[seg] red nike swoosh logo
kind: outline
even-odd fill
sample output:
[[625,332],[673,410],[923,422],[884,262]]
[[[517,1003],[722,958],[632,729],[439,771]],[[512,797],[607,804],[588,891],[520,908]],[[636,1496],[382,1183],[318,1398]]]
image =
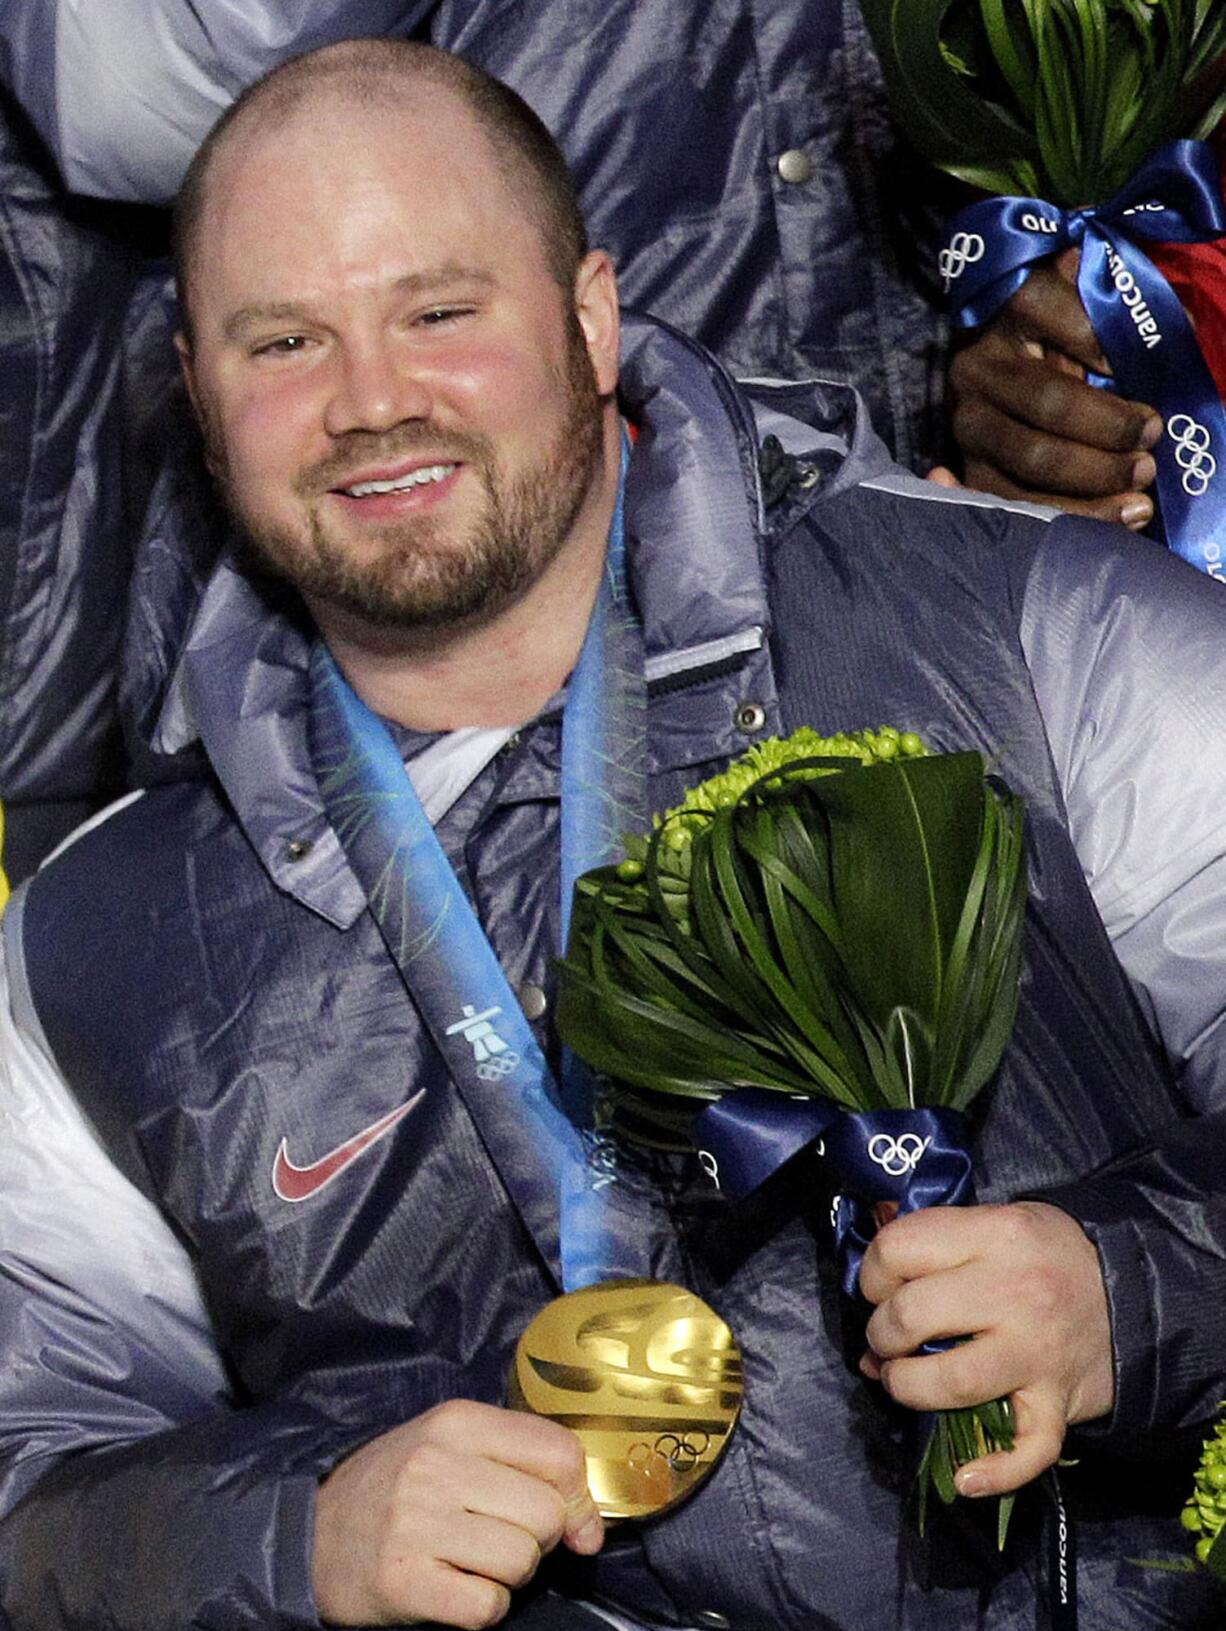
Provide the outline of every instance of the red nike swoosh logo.
[[349,1139],[318,1160],[306,1166],[297,1166],[287,1154],[287,1139],[283,1138],[277,1151],[272,1172],[272,1186],[278,1197],[286,1202],[295,1203],[307,1200],[322,1190],[374,1143],[386,1135],[422,1098],[425,1090],[421,1089],[408,1100]]

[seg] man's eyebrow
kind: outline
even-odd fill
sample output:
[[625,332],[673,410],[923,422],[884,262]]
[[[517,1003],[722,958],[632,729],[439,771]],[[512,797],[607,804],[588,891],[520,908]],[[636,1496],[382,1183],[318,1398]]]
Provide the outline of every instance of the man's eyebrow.
[[395,281],[393,288],[397,294],[413,297],[430,296],[436,293],[443,293],[458,284],[488,288],[493,287],[497,281],[494,275],[487,269],[455,262],[448,262],[436,267],[407,275]]
[[255,302],[241,307],[229,315],[223,324],[223,333],[226,338],[232,340],[240,339],[248,330],[266,323],[288,323],[306,321],[310,315],[310,306],[304,303],[286,302]]
[[[390,287],[395,296],[413,298],[442,296],[459,286],[490,288],[497,282],[494,275],[486,269],[448,261],[436,267],[408,274],[394,281]],[[311,322],[316,319],[316,309],[311,301],[289,301],[285,302],[253,302],[238,308],[225,319],[222,332],[228,340],[238,340],[251,329],[269,323]]]

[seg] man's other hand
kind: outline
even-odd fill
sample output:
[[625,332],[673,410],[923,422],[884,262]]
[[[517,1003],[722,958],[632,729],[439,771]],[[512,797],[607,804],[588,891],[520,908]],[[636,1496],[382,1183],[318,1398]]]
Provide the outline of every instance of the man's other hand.
[[[1068,1424],[1104,1416],[1113,1406],[1114,1388],[1109,1317],[1097,1252],[1079,1225],[1060,1209],[1043,1203],[1023,1202],[1004,1206],[935,1207],[900,1217],[882,1228],[866,1250],[859,1287],[875,1308],[867,1327],[869,1350],[861,1361],[862,1372],[881,1381],[893,1399],[912,1409],[932,1412],[1009,1396],[1017,1429],[1014,1449],[969,1462],[956,1476],[957,1487],[965,1495],[1001,1494],[1024,1485],[1057,1461]],[[916,1354],[924,1342],[968,1336],[973,1339],[931,1356]]]
[[530,1581],[543,1557],[561,1542],[585,1556],[600,1550],[605,1531],[586,1484],[584,1455],[578,1438],[566,1428],[534,1416],[458,1399],[439,1406],[369,1442],[338,1465],[320,1486],[316,1514],[313,1576],[318,1613],[325,1622],[340,1625],[397,1624],[425,1620],[476,1630],[499,1622],[509,1610],[511,1590]]
[[1029,500],[1138,529],[1152,519],[1153,503],[1147,492],[1157,473],[1151,450],[1161,436],[1162,421],[1154,409],[1085,384],[1084,371],[1110,372],[1075,288],[1076,251],[1071,251],[1054,264],[1037,267],[996,319],[955,355],[950,371],[952,433],[962,453],[965,485],[1009,498]]

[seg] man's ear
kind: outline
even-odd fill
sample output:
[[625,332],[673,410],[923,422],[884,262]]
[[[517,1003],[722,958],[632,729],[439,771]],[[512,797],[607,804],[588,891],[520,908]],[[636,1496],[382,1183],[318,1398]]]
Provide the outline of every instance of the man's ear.
[[574,295],[576,314],[585,339],[599,393],[603,396],[612,395],[616,388],[619,370],[619,311],[616,277],[611,259],[604,250],[593,250],[583,258],[576,273]]
[[208,434],[206,420],[203,410],[191,343],[186,331],[180,330],[174,334],[174,343],[180,366],[180,370],[196,422],[201,429],[206,467],[215,477],[220,473],[214,460],[212,439]]
[[193,411],[198,421],[201,419],[197,384],[194,365],[193,353],[190,341],[185,331],[181,330],[175,333],[173,341],[178,358],[181,373]]

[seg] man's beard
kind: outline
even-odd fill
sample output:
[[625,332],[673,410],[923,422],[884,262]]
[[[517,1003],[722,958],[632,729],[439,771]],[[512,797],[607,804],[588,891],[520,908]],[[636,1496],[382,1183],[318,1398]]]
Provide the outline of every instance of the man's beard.
[[408,421],[383,435],[352,431],[327,459],[303,474],[296,487],[301,498],[320,497],[360,466],[390,464],[422,451],[435,463],[461,462],[481,482],[485,499],[467,537],[448,537],[448,522],[429,515],[362,529],[363,538],[377,545],[355,558],[335,529],[326,528],[312,506],[306,531],[271,525],[249,511],[234,494],[221,429],[205,415],[204,429],[210,464],[229,509],[239,524],[254,566],[292,584],[305,598],[342,609],[378,628],[440,629],[469,620],[488,620],[525,593],[562,549],[598,470],[602,443],[601,403],[581,330],[572,315],[564,372],[559,370],[557,386],[566,406],[556,438],[533,467],[510,477],[499,468],[493,443],[477,433],[439,430],[427,422]]

